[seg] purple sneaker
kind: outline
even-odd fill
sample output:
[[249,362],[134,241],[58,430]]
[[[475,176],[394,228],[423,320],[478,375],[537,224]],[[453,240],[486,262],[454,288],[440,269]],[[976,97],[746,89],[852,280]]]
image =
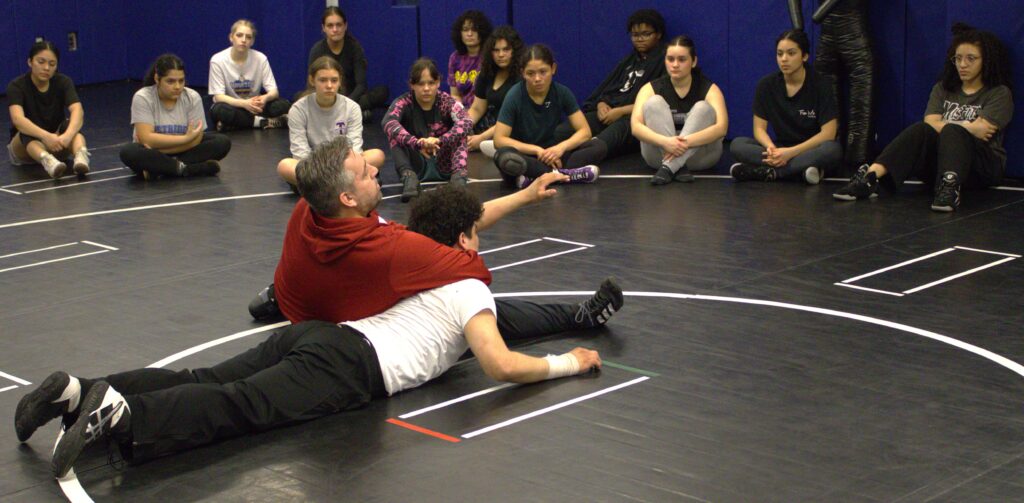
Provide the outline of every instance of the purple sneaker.
[[570,169],[559,169],[558,171],[563,174],[569,176],[569,183],[573,184],[578,183],[594,183],[598,179],[600,172],[600,168],[595,165],[589,165],[578,168]]
[[528,187],[532,183],[534,179],[523,175],[519,175],[516,180],[516,187],[519,189],[524,189]]

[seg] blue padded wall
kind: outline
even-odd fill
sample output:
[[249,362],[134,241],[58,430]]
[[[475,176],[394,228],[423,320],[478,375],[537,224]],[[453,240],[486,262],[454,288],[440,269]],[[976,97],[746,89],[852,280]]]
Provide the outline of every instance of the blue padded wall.
[[21,53],[15,41],[16,37],[15,26],[15,6],[13,2],[0,3],[0,38],[8,42],[0,45],[0,82],[4,87],[0,91],[6,93],[6,85],[19,74],[27,70],[25,62],[27,53]]
[[[778,69],[775,59],[774,41],[781,32],[791,27],[789,16],[784,3],[777,0],[730,0],[728,15],[728,86],[722,86],[729,109],[730,120],[729,137],[752,136],[752,108],[756,84],[761,77]],[[805,13],[805,24],[810,23],[810,16]]]
[[905,108],[905,89],[899,83],[904,82],[904,71],[906,63],[906,33],[903,29],[906,24],[906,0],[892,0],[887,2],[876,2],[870,5],[870,26],[873,36],[873,51],[875,58],[875,131],[877,139],[875,146],[876,151],[889,142],[903,129],[903,121],[898,119]]
[[[581,37],[582,29],[582,20],[579,14],[585,6],[589,9],[598,9],[593,3],[580,0],[570,0],[558,2],[550,2],[542,0],[514,0],[513,5],[513,23],[526,45],[540,42],[550,46],[554,52],[557,65],[555,80],[571,89],[581,103],[590,90],[582,81],[584,63],[581,59],[580,49],[584,42]],[[613,64],[611,58],[601,58],[600,65]],[[608,8],[618,2],[606,2]],[[595,64],[589,61],[585,64]]]
[[281,96],[290,100],[293,95],[305,87],[308,52],[313,43],[321,37],[320,18],[324,8],[323,0],[306,0],[296,3],[287,3],[271,0],[253,0],[253,16],[258,30],[254,48],[264,53],[269,59]]
[[[368,0],[360,2],[339,2],[348,17],[349,30],[363,45],[368,61],[368,83],[371,87],[377,85],[386,85],[389,89],[391,100],[406,89],[405,79],[409,65],[418,57],[418,43],[417,6],[394,6],[390,0]],[[314,42],[321,35],[313,38]]]
[[[447,64],[449,56],[454,50],[450,31],[454,20],[466,10],[473,9],[480,10],[490,19],[493,26],[507,24],[508,0],[421,0],[419,4],[419,21],[420,47],[422,55],[433,59],[437,64],[442,76],[442,90],[448,91],[446,80]],[[406,68],[411,66],[412,60],[407,63]],[[407,77],[407,71],[402,74]]]

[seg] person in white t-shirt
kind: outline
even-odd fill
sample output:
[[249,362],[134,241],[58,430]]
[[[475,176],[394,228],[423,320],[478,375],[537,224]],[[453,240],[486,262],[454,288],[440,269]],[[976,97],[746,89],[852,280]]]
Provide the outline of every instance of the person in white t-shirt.
[[[598,352],[578,347],[567,353],[539,358],[508,350],[497,328],[493,296],[484,283],[471,278],[433,289],[406,298],[382,314],[338,325],[320,321],[303,322],[281,330],[256,347],[211,368],[179,371],[149,368],[111,375],[101,380],[78,378],[57,371],[19,402],[15,419],[18,438],[25,442],[38,427],[61,414],[78,417],[56,445],[52,464],[57,477],[64,477],[86,445],[99,438],[110,437],[119,444],[126,459],[136,462],[228,438],[365,406],[371,400],[414,388],[440,375],[455,364],[468,347],[472,350],[486,375],[500,381],[526,383],[580,374],[602,367]],[[478,198],[465,190],[447,186],[423,195],[412,210],[411,222],[432,222],[422,230],[443,244],[473,251],[480,246],[476,225],[484,209]]]
[[362,111],[358,103],[339,93],[343,85],[343,69],[337,61],[327,55],[314,60],[309,69],[309,86],[313,91],[297,100],[290,110],[288,116],[291,157],[280,160],[277,170],[279,175],[295,189],[296,183],[296,166],[317,146],[339,136],[345,136],[356,152],[360,152],[369,164],[378,168],[383,166],[386,154],[380,149],[363,150],[362,125]]
[[252,128],[279,128],[287,125],[287,118],[283,116],[289,111],[290,103],[280,96],[268,58],[262,53],[251,48],[256,37],[256,29],[253,23],[246,19],[240,19],[233,24],[229,35],[230,47],[213,55],[210,60],[208,91],[214,102],[210,113],[218,131]]

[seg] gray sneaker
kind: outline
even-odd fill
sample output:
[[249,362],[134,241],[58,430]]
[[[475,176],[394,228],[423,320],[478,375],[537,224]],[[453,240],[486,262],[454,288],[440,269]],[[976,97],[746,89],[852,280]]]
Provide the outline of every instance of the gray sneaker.
[[87,149],[84,147],[77,151],[73,157],[73,170],[76,175],[83,176],[90,171],[90,154]]
[[48,153],[45,153],[41,159],[41,163],[50,177],[56,180],[63,176],[67,169],[67,165],[57,159],[52,155]]

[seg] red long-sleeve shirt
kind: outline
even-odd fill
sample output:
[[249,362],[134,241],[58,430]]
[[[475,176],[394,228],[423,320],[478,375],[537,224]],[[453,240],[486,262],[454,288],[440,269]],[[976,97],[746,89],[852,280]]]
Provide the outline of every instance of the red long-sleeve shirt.
[[491,275],[476,251],[462,251],[440,244],[401,225],[383,221],[374,210],[367,218],[325,218],[313,212],[305,200],[300,200],[293,211],[287,227],[282,253],[274,278],[274,289],[278,304],[283,314],[294,323],[313,319],[335,322],[355,320],[381,313],[402,299],[420,292],[465,279],[474,278],[490,284]]

